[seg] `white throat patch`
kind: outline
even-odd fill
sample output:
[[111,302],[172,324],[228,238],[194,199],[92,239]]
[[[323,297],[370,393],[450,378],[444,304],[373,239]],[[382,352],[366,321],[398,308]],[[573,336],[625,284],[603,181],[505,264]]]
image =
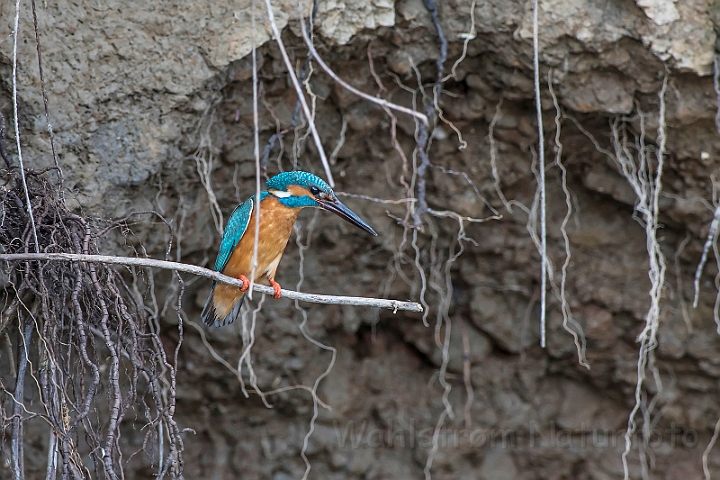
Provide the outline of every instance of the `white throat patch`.
[[291,196],[292,194],[289,192],[273,189],[269,189],[268,192],[272,195],[279,198],[286,198]]

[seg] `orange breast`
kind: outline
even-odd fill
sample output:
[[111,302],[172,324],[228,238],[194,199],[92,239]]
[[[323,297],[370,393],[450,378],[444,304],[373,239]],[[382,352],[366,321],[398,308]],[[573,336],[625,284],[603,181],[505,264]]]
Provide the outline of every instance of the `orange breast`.
[[[260,230],[258,242],[258,261],[254,281],[262,281],[266,284],[268,275],[273,276],[278,263],[285,249],[300,209],[291,209],[279,203],[278,199],[272,196],[268,196],[260,203]],[[243,275],[249,278],[251,274],[256,222],[254,209],[247,229],[231,256],[222,272],[229,276],[236,277]]]

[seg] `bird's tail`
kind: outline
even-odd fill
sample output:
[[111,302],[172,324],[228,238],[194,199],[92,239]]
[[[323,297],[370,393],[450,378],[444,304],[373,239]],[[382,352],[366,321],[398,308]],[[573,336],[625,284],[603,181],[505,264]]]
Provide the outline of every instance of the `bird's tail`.
[[235,321],[239,317],[241,308],[244,302],[244,294],[230,310],[228,314],[223,317],[219,316],[215,304],[215,281],[213,284],[210,293],[201,313],[201,317],[204,323],[209,326],[220,327],[227,325]]

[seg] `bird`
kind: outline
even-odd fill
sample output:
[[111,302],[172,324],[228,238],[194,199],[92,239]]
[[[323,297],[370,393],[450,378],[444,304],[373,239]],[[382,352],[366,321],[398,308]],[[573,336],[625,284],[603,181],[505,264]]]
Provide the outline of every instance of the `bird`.
[[[277,269],[300,210],[307,207],[320,208],[336,214],[353,225],[375,236],[376,232],[367,223],[341,202],[328,184],[316,175],[303,171],[287,171],[272,177],[266,181],[266,190],[259,192],[260,221],[257,251],[257,262],[253,281],[273,286],[275,299],[281,297],[281,286],[274,280]],[[255,194],[234,209],[224,230],[214,270],[243,281],[241,288],[213,281],[210,293],[201,314],[203,321],[206,325],[220,327],[232,323],[239,315],[246,291],[250,285],[255,237]]]

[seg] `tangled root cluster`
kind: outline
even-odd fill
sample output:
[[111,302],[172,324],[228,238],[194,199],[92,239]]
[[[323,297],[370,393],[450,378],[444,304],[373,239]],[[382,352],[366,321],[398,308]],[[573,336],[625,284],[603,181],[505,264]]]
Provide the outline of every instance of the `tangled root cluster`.
[[[158,320],[145,308],[141,288],[108,265],[43,261],[3,261],[0,273],[0,444],[0,474],[8,465],[14,479],[24,479],[26,474],[38,479],[45,467],[34,460],[26,466],[25,458],[47,458],[46,478],[123,478],[122,468],[131,460],[146,462],[161,477],[180,478],[183,469],[181,433],[174,420],[177,353],[182,337],[182,326],[177,346],[167,350],[161,341]],[[0,170],[0,253],[97,253],[98,240],[124,224],[83,217],[69,211],[63,199],[61,183],[53,169],[42,171],[21,170],[6,151],[4,139],[5,120],[0,113],[0,150],[7,170]],[[121,427],[126,417],[147,432],[142,446],[134,451],[121,446]],[[47,446],[25,442],[25,432],[31,430],[35,433],[46,428],[49,433]]]

